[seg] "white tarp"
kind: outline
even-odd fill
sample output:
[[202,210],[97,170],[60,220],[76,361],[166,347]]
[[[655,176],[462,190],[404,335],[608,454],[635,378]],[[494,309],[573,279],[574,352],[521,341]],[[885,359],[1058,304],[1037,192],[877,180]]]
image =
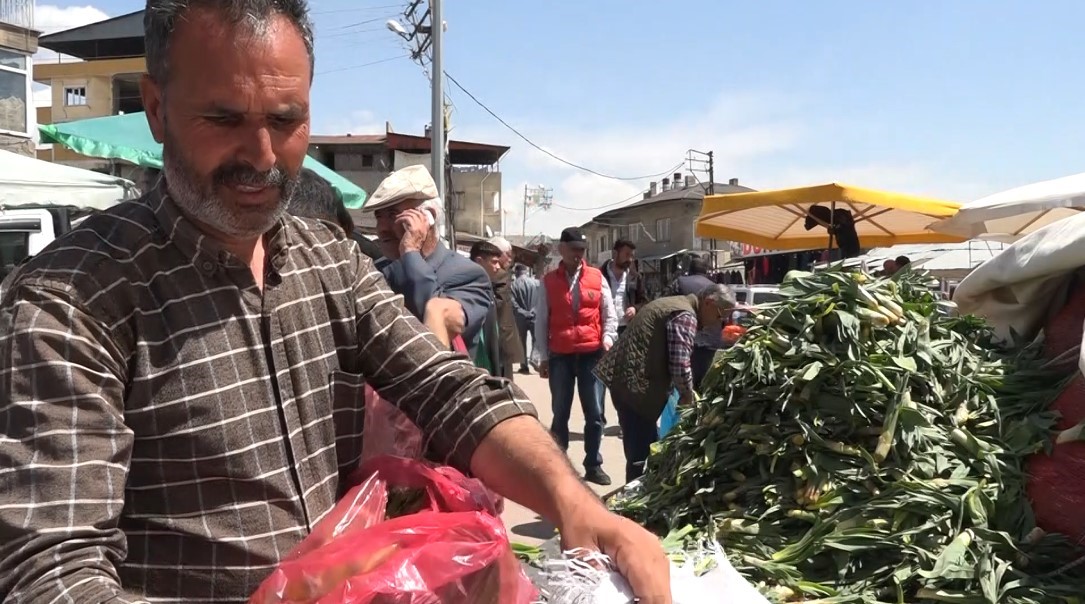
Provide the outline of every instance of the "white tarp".
[[930,225],[932,230],[971,238],[982,237],[995,240],[1010,242],[1053,223],[1073,216],[1085,210],[1085,173],[1026,185],[991,195],[969,203],[962,207],[956,215]]
[[48,162],[0,150],[0,207],[41,206],[75,207],[81,209],[104,210],[123,200],[135,198],[137,191],[135,184],[125,179],[78,168]]
[[[1042,328],[1046,319],[1056,306],[1063,304],[1066,292],[1076,271],[1085,265],[1085,212],[1051,224],[1022,238],[995,257],[977,268],[957,286],[953,299],[963,313],[975,314],[986,318],[1002,338],[1008,337],[1011,329],[1026,337],[1034,337]],[[1085,356],[1079,359],[1080,368],[1085,374]]]

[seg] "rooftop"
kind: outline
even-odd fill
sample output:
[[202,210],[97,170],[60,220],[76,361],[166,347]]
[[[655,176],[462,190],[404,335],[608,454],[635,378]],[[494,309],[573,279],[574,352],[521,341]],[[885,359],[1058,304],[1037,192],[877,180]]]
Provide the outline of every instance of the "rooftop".
[[[357,135],[351,134],[330,136],[326,135],[314,135],[310,137],[310,145],[318,148],[332,146],[361,145],[380,145],[390,150],[411,153],[429,153],[431,148],[431,139],[426,136],[411,135],[392,132],[381,134],[367,134]],[[454,165],[494,165],[509,151],[510,147],[497,145],[464,141],[450,140],[448,144],[449,160]]]
[[[646,197],[639,201],[618,208],[612,209],[594,217],[591,221],[595,222],[611,220],[630,210],[633,210],[664,202],[690,200],[702,201],[706,194],[707,184],[703,183],[698,183],[685,186],[680,183],[678,187],[668,189]],[[755,190],[737,184],[737,180],[732,180],[731,183],[714,183],[714,194],[726,194],[751,192]],[[656,188],[653,182],[652,187],[646,195]]]
[[39,46],[58,53],[72,56],[85,60],[140,57],[145,55],[144,44],[143,9],[132,13],[43,36],[39,40]]

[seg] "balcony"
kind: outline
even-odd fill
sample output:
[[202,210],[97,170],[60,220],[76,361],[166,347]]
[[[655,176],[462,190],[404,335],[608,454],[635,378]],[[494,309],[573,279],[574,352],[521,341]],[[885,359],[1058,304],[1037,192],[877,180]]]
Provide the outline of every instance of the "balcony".
[[34,0],[0,0],[0,22],[29,29],[33,29],[34,23]]

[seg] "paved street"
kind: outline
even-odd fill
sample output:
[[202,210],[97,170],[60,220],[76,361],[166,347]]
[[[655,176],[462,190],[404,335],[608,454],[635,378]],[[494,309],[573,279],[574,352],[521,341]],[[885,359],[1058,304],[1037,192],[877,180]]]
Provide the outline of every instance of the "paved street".
[[[555,534],[553,526],[539,518],[536,514],[508,500],[502,517],[513,541],[529,544],[537,544],[550,538]],[[609,425],[605,432],[602,448],[605,470],[615,482],[610,486],[589,485],[601,496],[619,488],[624,480],[624,458],[621,439],[616,435],[617,418],[607,396],[606,414]],[[527,394],[537,407],[541,421],[548,429],[552,416],[548,383],[534,373],[528,376],[516,374],[515,381]],[[569,456],[574,466],[582,475],[584,470],[582,464],[584,454],[582,438],[584,420],[578,397],[575,397],[570,425],[570,443]]]

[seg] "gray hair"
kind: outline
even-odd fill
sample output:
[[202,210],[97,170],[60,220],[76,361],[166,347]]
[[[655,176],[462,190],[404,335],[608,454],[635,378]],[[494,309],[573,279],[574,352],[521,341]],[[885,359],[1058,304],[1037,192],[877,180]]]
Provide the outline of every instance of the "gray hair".
[[735,295],[730,287],[720,284],[714,284],[706,287],[698,293],[697,297],[700,304],[712,304],[721,311],[725,311],[733,309],[737,303]]
[[296,26],[304,41],[308,53],[312,78],[315,57],[313,26],[309,17],[307,0],[147,0],[144,19],[146,64],[150,77],[160,86],[164,87],[168,81],[169,71],[168,57],[171,38],[179,20],[191,9],[204,9],[214,11],[225,18],[232,25],[246,25],[255,33],[260,34],[274,16],[282,15]]

